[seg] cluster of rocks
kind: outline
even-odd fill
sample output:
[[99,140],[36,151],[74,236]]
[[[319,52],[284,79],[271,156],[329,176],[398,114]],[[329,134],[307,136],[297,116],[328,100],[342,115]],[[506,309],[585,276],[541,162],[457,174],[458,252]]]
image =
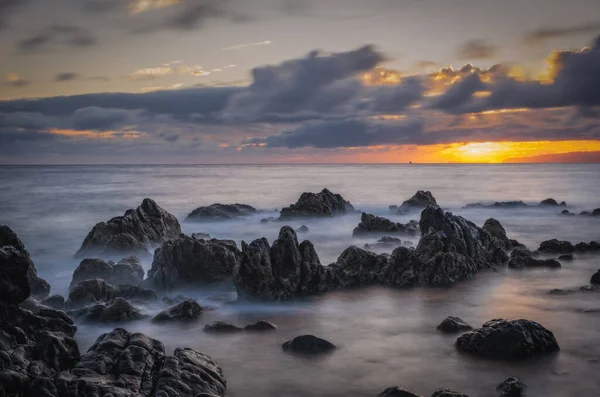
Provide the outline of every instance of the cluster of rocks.
[[600,242],[592,241],[588,243],[584,242],[581,242],[574,245],[568,241],[563,241],[555,239],[543,241],[537,250],[539,252],[547,254],[570,254],[576,252],[580,253],[593,252],[600,252]]
[[[517,378],[513,377],[509,377],[495,388],[499,397],[524,397],[525,395],[526,385]],[[403,387],[397,386],[388,388],[376,396],[378,397],[421,397],[421,396]],[[449,389],[436,389],[430,397],[469,397],[468,395]]]
[[112,256],[126,254],[147,253],[149,249],[171,238],[175,238],[181,234],[181,228],[177,218],[160,207],[153,200],[146,198],[138,208],[127,210],[124,215],[113,218],[106,222],[101,222],[95,225],[85,238],[80,249],[75,253],[76,258],[95,256]]
[[508,263],[508,268],[518,269],[539,267],[554,268],[560,268],[561,266],[560,262],[554,259],[538,259],[534,258],[533,253],[528,249],[519,247],[514,249],[511,253]]
[[512,209],[532,207],[566,207],[567,205],[565,201],[559,202],[553,198],[549,198],[544,200],[537,204],[528,204],[522,201],[511,201],[495,202],[491,204],[475,203],[467,204],[464,208],[491,208],[508,209]]
[[413,242],[407,240],[403,241],[400,239],[395,237],[383,236],[374,243],[370,244],[365,244],[363,248],[367,250],[380,249],[392,249],[401,246],[410,247],[414,246]]
[[242,331],[272,331],[277,330],[277,326],[269,321],[261,320],[255,323],[247,325],[243,328],[226,322],[220,321],[216,321],[209,324],[205,325],[204,332],[211,333],[232,333]]
[[86,280],[101,279],[110,284],[117,285],[129,284],[136,285],[142,284],[145,273],[139,259],[134,256],[121,259],[119,262],[107,261],[97,258],[87,258],[81,261],[73,274],[70,287],[74,287],[81,282]]
[[335,194],[324,188],[321,192],[317,193],[306,192],[301,194],[296,203],[281,209],[280,214],[280,219],[285,220],[294,218],[311,217],[319,217],[345,214],[354,211],[354,208],[350,202],[345,200],[340,194]]
[[600,217],[600,208],[597,208],[591,211],[582,211],[578,214],[573,213],[568,210],[564,209],[566,210],[561,211],[560,215],[575,216],[575,215],[586,216],[592,216],[596,217],[596,216]]
[[422,210],[428,206],[438,206],[436,200],[430,191],[425,191],[419,190],[410,198],[404,201],[400,206],[394,205],[389,207],[391,213],[396,214],[402,214],[410,212]]
[[353,237],[360,237],[375,234],[405,234],[413,236],[419,234],[419,222],[412,220],[406,224],[399,223],[391,221],[388,219],[370,214],[362,213],[361,217],[361,221],[353,231]]
[[216,203],[208,206],[202,206],[195,209],[186,217],[186,221],[204,222],[209,221],[221,221],[234,219],[254,214],[258,212],[256,208],[246,204],[241,204],[237,203],[233,204],[224,204]]

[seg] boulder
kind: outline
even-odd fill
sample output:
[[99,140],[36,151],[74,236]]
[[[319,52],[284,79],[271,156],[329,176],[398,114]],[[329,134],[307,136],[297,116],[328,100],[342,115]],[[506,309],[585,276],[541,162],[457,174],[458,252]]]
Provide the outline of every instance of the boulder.
[[409,390],[402,387],[395,386],[385,389],[384,391],[377,395],[377,397],[421,397],[417,394],[416,394]]
[[516,360],[559,350],[559,346],[552,332],[535,322],[522,319],[509,321],[502,319],[496,319],[487,322],[480,328],[473,330],[462,335],[457,339],[456,344],[459,350],[487,358],[505,360]]
[[511,252],[510,257],[508,264],[508,268],[519,269],[535,267],[560,268],[561,266],[560,262],[554,259],[545,259],[547,260],[533,258],[531,252],[525,248],[516,248]]
[[75,255],[76,258],[99,255],[104,256],[127,253],[134,253],[145,252],[153,246],[161,243],[166,240],[178,237],[181,233],[181,228],[177,218],[160,207],[153,200],[146,198],[138,208],[127,210],[124,215],[113,218],[106,222],[97,223],[83,241],[82,245]]
[[128,284],[137,285],[143,283],[144,271],[139,259],[136,257],[132,256],[123,259],[116,263],[112,261],[105,262],[104,260],[97,258],[89,258],[82,260],[78,267],[74,271],[70,287],[73,287],[82,281],[88,280],[99,279],[105,280],[108,284],[117,285]]
[[383,255],[379,255],[372,252],[361,249],[355,246],[351,246],[342,252],[335,263],[331,264],[326,268],[335,274],[336,287],[345,287],[343,288],[363,286],[373,284],[379,282],[382,270],[387,266],[388,262],[387,256]]
[[243,331],[244,329],[229,323],[224,322],[220,321],[216,321],[209,324],[206,324],[204,328],[204,332],[213,333],[230,333],[234,332]]
[[559,206],[566,206],[566,202],[563,201],[559,204],[555,199],[551,198],[546,198],[548,199],[542,200],[539,204],[539,206],[550,206],[554,207]]
[[153,318],[153,322],[183,321],[190,321],[197,320],[203,312],[204,312],[205,308],[198,304],[195,300],[191,299],[187,299],[180,303],[161,312]]
[[257,322],[256,323],[245,326],[244,329],[248,331],[268,331],[277,330],[277,326],[274,324],[270,322],[263,320],[261,320]]
[[29,281],[27,275],[30,264],[29,258],[22,252],[11,246],[5,246],[0,249],[0,301],[12,304],[19,304],[29,297],[31,291]]
[[373,244],[365,244],[364,248],[368,250],[371,249],[378,249],[376,248],[384,249],[395,248],[402,245],[402,241],[398,238],[386,236],[384,236],[378,240]]
[[111,323],[118,323],[131,321],[140,319],[144,317],[141,313],[139,309],[130,304],[126,299],[120,297],[115,299],[109,304],[105,305],[101,304],[81,309],[70,313],[73,316],[81,321],[86,322]]
[[463,320],[461,318],[452,316],[447,316],[437,327],[437,329],[445,333],[455,333],[465,331],[472,330],[472,326],[471,326]]
[[302,335],[284,343],[282,347],[284,351],[301,354],[320,354],[330,352],[336,349],[336,346],[328,341],[312,335]]
[[323,189],[320,193],[303,193],[296,203],[284,208],[280,212],[280,219],[284,220],[286,219],[302,217],[318,217],[338,215],[354,211],[354,207],[340,195],[333,193],[327,189]]
[[597,208],[593,210],[591,214],[591,216],[600,216],[600,208]]
[[499,394],[499,397],[523,397],[526,389],[526,385],[517,378],[514,377],[510,377],[498,385],[496,389]]
[[203,206],[195,209],[186,217],[186,221],[202,222],[213,221],[218,221],[229,220],[257,213],[258,211],[252,206],[245,204],[224,204],[217,203],[207,206]]
[[562,254],[564,255],[560,255],[557,259],[559,260],[566,261],[570,261],[574,260],[574,258],[572,254]]
[[397,213],[404,213],[412,211],[421,210],[429,206],[436,206],[438,205],[434,197],[430,191],[425,191],[419,190],[410,198],[402,203],[400,206],[391,210]]
[[590,280],[591,285],[592,284],[596,284],[596,285],[600,284],[600,269],[594,274],[593,274]]
[[556,239],[551,240],[543,241],[539,247],[537,251],[550,254],[568,254],[574,252],[574,246],[570,242],[566,241],[560,241]]
[[505,209],[509,209],[524,208],[529,206],[522,201],[505,201],[503,202],[496,202],[492,204],[475,203],[467,204],[464,208],[492,208]]
[[303,225],[299,227],[296,231],[298,233],[307,233],[309,232],[309,228],[305,225]]
[[161,289],[171,289],[189,286],[204,286],[224,281],[231,277],[233,269],[239,262],[242,256],[233,240],[199,240],[184,235],[176,239],[166,241],[160,248],[155,251],[151,268],[148,272],[147,282],[154,287]]
[[434,392],[431,397],[469,397],[468,395],[448,389],[439,389],[435,391]]
[[159,299],[154,291],[135,285],[126,285],[114,286],[100,279],[82,281],[70,290],[68,299],[66,303],[66,307],[73,309],[86,306],[112,302],[115,298],[124,298],[130,300],[136,300],[146,302],[154,301]]
[[362,213],[361,217],[361,221],[353,231],[353,237],[357,237],[372,234],[400,234],[417,235],[419,232],[418,222],[413,220],[405,224],[393,222],[385,218],[366,213]]
[[588,243],[582,242],[575,244],[574,249],[577,252],[596,252],[600,251],[600,242],[592,241]]

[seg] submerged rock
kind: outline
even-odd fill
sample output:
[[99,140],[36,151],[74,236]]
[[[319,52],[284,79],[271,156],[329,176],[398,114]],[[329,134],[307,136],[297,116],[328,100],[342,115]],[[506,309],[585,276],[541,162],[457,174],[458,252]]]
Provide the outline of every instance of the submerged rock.
[[174,306],[164,310],[154,317],[152,321],[157,322],[180,321],[190,321],[197,320],[201,315],[204,312],[205,308],[198,304],[194,299],[188,299]]
[[600,242],[592,241],[588,243],[582,242],[575,244],[574,248],[576,252],[583,252],[581,253],[590,252],[596,252],[600,251]]
[[538,267],[559,268],[562,266],[557,260],[551,259],[542,260],[533,258],[531,252],[525,248],[516,248],[511,252],[510,257],[508,264],[508,268],[519,269],[533,267]]
[[560,260],[565,261],[570,261],[574,260],[574,258],[572,254],[563,254],[565,255],[561,255],[556,259]]
[[131,300],[136,300],[148,302],[159,299],[154,291],[135,285],[127,285],[113,286],[100,279],[86,280],[78,284],[69,291],[69,296],[66,305],[70,309],[110,302],[117,298],[123,298]]
[[309,355],[325,353],[335,350],[336,346],[328,341],[312,335],[302,335],[284,343],[282,346],[283,350],[294,353],[305,354],[311,354]]
[[[368,249],[366,250],[380,248],[384,249],[395,248],[402,245],[402,241],[398,238],[386,236],[384,236],[378,240],[373,244],[365,244],[364,249]],[[408,241],[405,243],[409,243]]]
[[307,233],[309,232],[309,228],[305,225],[303,225],[299,227],[296,231],[298,233]]
[[97,223],[83,241],[82,245],[75,255],[76,258],[98,255],[104,256],[128,253],[146,252],[153,245],[159,244],[166,240],[175,238],[181,234],[181,227],[176,217],[166,211],[156,204],[153,200],[146,198],[138,208],[127,210],[124,215],[113,218],[106,222]]
[[538,323],[522,319],[510,321],[502,319],[495,319],[485,323],[482,327],[461,335],[455,343],[459,350],[492,359],[513,360],[522,359],[536,355],[560,350],[558,344],[552,332],[548,330]]
[[437,329],[445,333],[455,333],[463,331],[467,331],[473,329],[470,325],[460,318],[452,316],[447,316],[437,327]]
[[386,389],[382,392],[377,395],[377,397],[420,397],[420,396],[407,389],[398,386],[394,386]]
[[513,377],[509,377],[495,388],[499,394],[499,397],[523,397],[526,389],[526,385],[517,378]]
[[241,253],[238,249],[235,242],[231,240],[199,240],[184,235],[176,239],[166,241],[160,248],[155,251],[151,268],[148,272],[147,282],[156,288],[165,289],[181,288],[187,286],[203,286],[224,281],[231,277],[233,269],[239,262],[241,258]]
[[600,284],[600,269],[594,274],[593,274],[590,280],[590,283],[593,284]]
[[98,258],[90,258],[84,259],[74,271],[70,286],[72,287],[85,280],[102,279],[109,283],[114,285],[129,284],[137,285],[143,283],[144,271],[139,259],[133,256],[123,259],[117,263],[110,261],[106,262]]
[[566,241],[560,241],[556,239],[544,241],[540,244],[538,250],[540,252],[552,254],[566,254],[574,252],[574,246],[570,242]]
[[197,222],[208,221],[218,221],[229,220],[257,213],[258,211],[253,207],[249,205],[236,203],[234,204],[224,204],[216,203],[208,206],[203,206],[195,209],[186,217],[186,221],[193,221]]
[[261,320],[257,322],[256,323],[245,326],[244,329],[248,331],[268,331],[277,330],[277,326],[274,324],[270,322],[263,320]]
[[126,300],[120,297],[115,299],[109,304],[105,305],[101,304],[81,309],[70,313],[73,316],[84,322],[117,323],[126,322],[140,319],[146,316],[141,314],[140,310],[132,305]]
[[393,222],[385,218],[366,213],[362,213],[361,217],[361,221],[353,231],[353,237],[363,236],[371,234],[401,234],[416,235],[419,231],[418,222],[413,220],[405,224]]
[[244,329],[229,323],[221,321],[216,321],[209,324],[206,324],[204,328],[204,332],[213,333],[227,333],[243,331]]
[[282,209],[280,213],[280,219],[287,219],[301,217],[317,217],[339,215],[354,211],[354,207],[339,194],[335,194],[327,189],[323,189],[320,193],[303,193],[296,203]]

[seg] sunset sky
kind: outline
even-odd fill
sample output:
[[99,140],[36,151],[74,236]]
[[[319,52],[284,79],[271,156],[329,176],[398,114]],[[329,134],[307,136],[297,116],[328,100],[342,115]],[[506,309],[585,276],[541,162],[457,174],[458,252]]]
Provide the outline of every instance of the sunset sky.
[[600,162],[600,19],[598,0],[85,0],[0,0],[0,164],[169,164],[417,162]]

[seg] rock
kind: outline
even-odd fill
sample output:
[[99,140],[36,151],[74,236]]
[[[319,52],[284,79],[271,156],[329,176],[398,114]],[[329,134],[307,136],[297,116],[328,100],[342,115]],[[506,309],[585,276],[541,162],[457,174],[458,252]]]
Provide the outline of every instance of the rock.
[[496,202],[492,204],[487,204],[477,203],[467,204],[464,208],[494,208],[507,209],[524,208],[529,206],[522,201],[507,201],[503,202]]
[[31,293],[29,281],[27,275],[30,264],[29,258],[22,252],[12,246],[5,246],[0,249],[0,301],[12,304],[18,304],[24,301]]
[[144,317],[139,310],[124,299],[119,297],[113,300],[111,304],[105,305],[101,304],[71,312],[69,313],[82,321],[86,322],[115,323],[126,322],[140,319]]
[[195,300],[191,299],[187,299],[180,303],[161,312],[153,318],[153,322],[182,321],[190,321],[197,320],[203,312],[204,312],[205,308],[198,304]]
[[576,292],[572,290],[558,289],[553,289],[549,291],[548,294],[553,295],[568,295],[573,294]]
[[369,249],[374,249],[379,248],[384,249],[395,248],[402,245],[402,241],[398,238],[386,236],[384,236],[378,240],[373,244],[365,244],[364,248],[368,250]]
[[556,259],[560,260],[565,261],[570,261],[574,260],[574,258],[572,254],[563,254],[565,255],[561,255]]
[[284,208],[280,212],[280,219],[287,219],[301,217],[317,217],[339,215],[354,211],[354,207],[339,194],[335,194],[327,189],[323,189],[320,193],[303,193],[296,203]]
[[307,233],[309,232],[309,228],[307,226],[303,225],[299,227],[296,231],[298,233]]
[[216,203],[208,206],[203,206],[195,209],[186,217],[186,221],[191,221],[200,222],[229,220],[257,213],[258,211],[252,206],[245,204],[224,204]]
[[455,333],[463,331],[467,331],[473,328],[463,320],[461,318],[452,316],[447,316],[437,327],[437,329],[445,333]]
[[559,215],[576,215],[570,212],[570,211],[565,209],[566,210],[562,210]]
[[487,219],[482,227],[482,229],[488,232],[491,236],[496,238],[500,240],[504,245],[504,249],[509,249],[514,248],[514,245],[522,245],[519,243],[514,244],[507,236],[506,232],[504,228],[499,221],[494,218]]
[[167,241],[155,251],[151,269],[148,272],[147,282],[154,287],[162,289],[170,289],[188,286],[204,286],[224,281],[231,277],[234,266],[238,264],[241,258],[241,253],[233,240],[199,240],[184,235],[179,238]]
[[108,283],[114,285],[130,284],[137,285],[143,283],[144,273],[140,260],[136,257],[132,256],[115,263],[111,261],[106,262],[98,258],[90,258],[84,259],[74,271],[70,286],[71,288],[84,280],[103,279]]
[[[417,210],[421,210],[425,208],[430,205],[433,206],[437,206],[437,202],[430,191],[425,191],[419,190],[410,198],[402,203],[399,207],[395,208],[395,213],[404,213]],[[392,207],[389,208],[392,210]]]
[[35,266],[28,251],[25,248],[25,246],[15,232],[9,227],[4,225],[0,225],[0,250],[4,247],[10,246],[22,254],[23,258],[19,260],[27,261],[28,268],[27,271],[27,276],[29,283],[30,295],[38,299],[44,299],[49,296],[50,286],[46,281],[38,276]]
[[435,391],[434,392],[431,397],[469,397],[468,395],[448,389],[439,389]]
[[600,208],[597,208],[593,210],[591,214],[593,216],[600,216]]
[[211,235],[207,233],[192,233],[191,236],[192,238],[202,240],[209,240],[211,239]]
[[593,284],[600,284],[600,269],[594,274],[593,274],[590,280],[590,283]]
[[320,354],[332,351],[336,349],[336,346],[326,340],[317,337],[312,335],[302,335],[284,343],[282,346],[283,350],[294,353],[305,354]]
[[511,252],[510,257],[508,264],[508,268],[519,269],[534,267],[538,267],[559,268],[562,266],[557,260],[551,259],[541,260],[533,258],[531,252],[525,248],[516,248]]
[[592,241],[589,243],[581,242],[576,244],[573,249],[577,252],[596,252],[600,251],[600,242]]
[[377,397],[420,397],[420,396],[414,393],[409,390],[402,387],[395,386],[385,389],[384,391],[377,395]]
[[388,265],[388,258],[384,255],[379,255],[359,248],[355,246],[351,246],[342,252],[335,263],[327,267],[330,270],[335,274],[336,286],[345,288],[363,286],[373,284],[379,282],[381,272]]
[[49,307],[56,310],[64,310],[65,306],[65,300],[63,296],[59,295],[54,295],[40,302],[41,304]]
[[263,218],[260,220],[260,224],[261,223],[265,224],[276,220],[278,219],[274,217],[269,217],[267,218]]
[[76,258],[98,255],[104,256],[116,254],[144,252],[152,246],[177,237],[181,234],[181,227],[176,217],[161,208],[153,200],[146,198],[138,208],[127,210],[124,215],[113,218],[106,222],[97,223],[83,241],[82,245],[75,255]]
[[558,344],[552,332],[535,322],[522,319],[510,321],[502,319],[487,321],[482,327],[461,335],[455,343],[459,350],[492,359],[513,360],[522,359],[536,355],[560,350]]
[[547,198],[549,199],[542,200],[539,204],[539,206],[566,206],[566,202],[564,202],[564,201],[559,204],[556,200],[552,198]]
[[580,291],[585,292],[593,292],[597,289],[595,287],[590,285],[591,286],[584,286],[580,287]]
[[527,386],[521,382],[518,378],[512,377],[507,378],[507,379],[497,386],[496,390],[498,391],[500,397],[520,397],[524,396],[524,392]]
[[411,221],[407,224],[397,223],[391,221],[385,218],[366,213],[362,213],[360,222],[353,232],[353,237],[363,236],[371,234],[405,234],[414,235],[418,234],[419,230],[417,221]]
[[70,290],[68,299],[65,306],[72,309],[86,306],[112,302],[115,298],[123,298],[131,300],[137,300],[147,302],[159,299],[154,291],[135,285],[127,285],[113,286],[100,279],[86,280],[78,284]]
[[574,252],[575,249],[571,243],[567,241],[560,241],[556,239],[551,240],[543,241],[540,245],[538,249],[539,253],[540,252],[551,254],[568,254]]
[[263,320],[261,320],[257,322],[256,323],[245,326],[244,329],[248,331],[268,331],[277,330],[277,326],[274,324],[270,322]]
[[245,329],[236,326],[232,324],[220,321],[216,321],[209,324],[206,324],[204,328],[204,332],[213,333],[228,333],[242,331]]

